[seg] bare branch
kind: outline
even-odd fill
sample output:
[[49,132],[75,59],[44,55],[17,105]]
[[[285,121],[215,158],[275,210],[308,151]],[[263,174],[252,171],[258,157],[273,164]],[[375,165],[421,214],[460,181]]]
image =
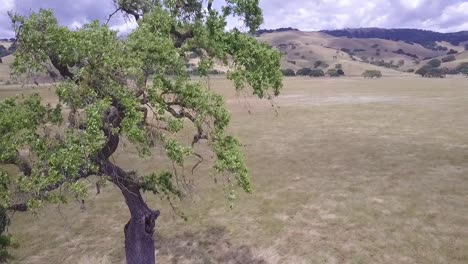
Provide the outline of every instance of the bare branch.
[[117,8],[113,13],[109,15],[106,21],[105,25],[109,25],[108,24],[111,19],[117,12],[121,11],[121,8]]

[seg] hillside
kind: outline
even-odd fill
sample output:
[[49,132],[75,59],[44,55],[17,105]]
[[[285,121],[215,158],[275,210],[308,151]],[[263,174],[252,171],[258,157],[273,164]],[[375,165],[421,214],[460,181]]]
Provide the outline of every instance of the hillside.
[[259,34],[258,39],[268,43],[280,50],[284,56],[282,67],[297,70],[305,67],[314,68],[316,62],[321,61],[330,68],[334,68],[335,64],[342,64],[343,68],[347,76],[355,76],[360,75],[365,69],[379,69],[385,76],[401,75],[405,71],[418,68],[428,60],[434,58],[444,58],[450,53],[454,53],[456,60],[446,64],[448,66],[453,66],[460,62],[466,60],[467,55],[464,47],[465,43],[461,42],[456,45],[451,42],[445,41],[436,42],[437,47],[443,47],[436,50],[428,48],[420,44],[379,38],[353,38],[333,36],[323,32],[304,32],[293,29],[289,30],[285,29],[279,30],[264,30]]
[[352,29],[332,30],[323,30],[322,32],[337,37],[365,38],[366,39],[371,38],[388,39],[386,40],[402,41],[410,43],[416,43],[428,48],[437,48],[436,42],[445,41],[457,46],[462,42],[468,41],[468,31],[463,31],[451,33],[443,33],[425,30],[415,29],[393,29],[371,28],[356,28]]

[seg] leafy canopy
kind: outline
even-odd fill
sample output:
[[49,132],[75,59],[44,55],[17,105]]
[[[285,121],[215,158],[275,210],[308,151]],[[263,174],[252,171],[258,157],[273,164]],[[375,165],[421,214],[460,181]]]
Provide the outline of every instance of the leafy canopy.
[[[118,10],[137,20],[139,26],[125,38],[121,38],[105,24],[96,20],[74,31],[59,25],[51,10],[41,10],[28,16],[12,15],[18,42],[13,69],[14,76],[33,76],[55,71],[63,80],[55,85],[59,104],[45,105],[39,96],[11,98],[0,103],[0,163],[16,165],[22,172],[19,176],[6,171],[0,171],[0,185],[1,207],[16,210],[41,208],[45,203],[66,203],[67,191],[80,198],[86,198],[88,188],[79,180],[92,175],[98,175],[103,182],[108,180],[116,184],[124,184],[157,194],[164,198],[181,197],[184,192],[180,178],[171,171],[164,171],[156,164],[154,173],[147,175],[109,173],[110,156],[116,151],[120,140],[124,139],[137,147],[141,156],[152,155],[152,147],[162,147],[166,156],[177,166],[183,166],[188,156],[200,157],[192,147],[200,141],[206,141],[215,155],[214,170],[223,176],[227,184],[229,197],[233,199],[236,186],[247,192],[252,190],[242,148],[238,139],[225,133],[231,119],[222,96],[207,87],[205,79],[216,64],[224,64],[230,67],[227,78],[231,80],[237,90],[249,89],[255,95],[261,98],[278,95],[282,86],[279,53],[266,44],[257,42],[252,36],[237,29],[226,30],[226,18],[233,16],[241,18],[249,32],[255,32],[262,22],[262,14],[257,0],[226,0],[221,10],[212,9],[212,1],[142,0],[114,0]],[[200,78],[192,79],[187,72],[188,58],[194,54],[200,57],[198,72]],[[187,122],[196,132],[191,145],[178,140],[178,134],[187,130]]]

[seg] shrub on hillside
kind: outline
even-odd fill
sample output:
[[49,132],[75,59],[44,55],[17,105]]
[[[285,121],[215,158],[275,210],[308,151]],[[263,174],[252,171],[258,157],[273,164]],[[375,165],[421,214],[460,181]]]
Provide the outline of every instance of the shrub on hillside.
[[448,53],[446,54],[449,55],[456,54],[459,52],[453,49],[450,49]]
[[325,76],[325,74],[323,70],[321,69],[312,69],[309,76],[314,77],[321,77]]
[[429,67],[435,68],[439,67],[441,65],[441,61],[437,59],[433,59],[429,61],[429,63],[428,61],[426,65],[431,66]]
[[339,77],[343,75],[344,75],[344,71],[340,69],[329,69],[326,73],[328,76],[333,77]]
[[429,67],[426,65],[418,69],[415,73],[415,74],[422,75],[420,76],[425,77],[430,68],[431,67]]
[[451,56],[447,56],[441,59],[442,62],[446,62],[455,61],[456,59],[457,58],[453,55],[449,55]]
[[464,45],[465,52],[466,51],[468,51],[468,43]]
[[289,69],[290,68],[286,69],[281,69],[281,71],[284,77],[285,76],[296,76],[296,74],[294,70],[293,69]]
[[380,78],[382,77],[382,73],[380,71],[376,70],[367,70],[363,72],[362,76],[365,78],[371,78],[369,79],[376,78]]
[[409,69],[405,72],[411,73],[415,72],[415,70],[411,68],[412,69]]
[[442,69],[435,68],[431,68],[427,73],[427,76],[425,77],[434,78],[445,78],[446,74]]
[[303,76],[320,77],[325,76],[325,73],[320,69],[303,68],[299,70],[296,73],[297,76]]
[[468,75],[468,62],[462,62],[464,63],[460,63],[456,68],[456,70],[460,73],[465,74],[463,75]]
[[2,58],[0,58],[0,63],[3,63]]
[[318,59],[315,63],[314,61],[314,68],[317,68],[321,66],[323,62],[319,60]]
[[297,76],[310,76],[312,69],[308,68],[301,68],[303,69],[299,69],[296,73]]
[[342,64],[335,64],[335,69],[342,69]]
[[410,53],[408,53],[401,49],[399,49],[395,51],[392,52],[394,53],[402,55],[407,55],[405,56],[411,57],[417,59],[418,57],[417,55]]
[[444,78],[446,74],[442,69],[435,68],[430,66],[426,65],[417,70],[415,73],[422,76],[422,77],[437,78]]

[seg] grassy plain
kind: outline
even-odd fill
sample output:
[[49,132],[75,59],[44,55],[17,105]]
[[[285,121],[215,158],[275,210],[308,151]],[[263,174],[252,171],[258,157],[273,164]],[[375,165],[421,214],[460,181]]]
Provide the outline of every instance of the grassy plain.
[[[274,100],[274,105],[279,108],[276,114],[270,102],[235,95],[232,87],[225,79],[213,79],[210,85],[224,94],[233,113],[232,133],[240,137],[244,143],[255,189],[253,195],[241,194],[230,211],[220,183],[215,184],[209,169],[209,159],[192,175],[198,187],[197,194],[179,204],[190,218],[187,223],[178,218],[164,201],[147,196],[152,208],[161,208],[162,214],[157,223],[157,251],[159,263],[362,263],[468,263],[468,79],[457,78],[439,79],[396,77],[371,80],[353,78],[335,79],[286,79],[283,94]],[[10,230],[17,238],[22,247],[14,251],[17,263],[124,263],[122,230],[128,218],[128,211],[118,190],[109,185],[97,196],[92,189],[83,211],[78,203],[72,201],[67,205],[48,207],[37,216],[15,213]],[[114,159],[125,168],[147,173],[166,165],[167,161],[156,157],[141,162],[131,148],[123,146]],[[40,87],[26,90],[17,86],[0,86],[0,98],[17,94],[39,91],[47,101],[55,101],[52,90]],[[201,145],[196,151],[209,155]]]

